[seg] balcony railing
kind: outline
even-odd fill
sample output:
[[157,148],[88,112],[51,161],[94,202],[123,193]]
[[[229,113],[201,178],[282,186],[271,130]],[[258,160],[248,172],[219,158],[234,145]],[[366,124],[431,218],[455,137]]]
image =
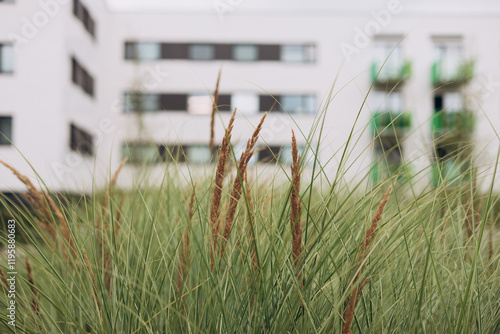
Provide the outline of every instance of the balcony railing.
[[393,86],[399,83],[402,83],[408,79],[411,75],[411,61],[406,61],[400,65],[396,65],[388,61],[384,64],[380,64],[379,62],[373,62],[371,68],[371,78],[374,84],[381,86]]
[[451,85],[461,85],[466,83],[472,79],[474,75],[474,63],[473,59],[468,61],[464,61],[451,68],[447,68],[444,61],[440,61],[433,63],[432,68],[432,82],[434,86]]
[[379,111],[378,111],[373,114],[371,125],[372,123],[372,132],[377,135],[380,134],[386,130],[390,132],[393,127],[397,132],[406,130],[411,127],[412,120],[411,113],[407,112],[380,111]]
[[379,160],[373,162],[371,170],[371,178],[373,183],[377,183],[385,180],[391,177],[396,177],[398,181],[409,181],[413,175],[413,171],[410,165],[405,164],[386,161],[386,160],[382,158]]
[[466,162],[455,159],[450,159],[440,162],[435,162],[431,165],[432,175],[432,182],[433,186],[437,186],[443,182],[445,182],[451,186],[464,184],[464,182],[468,182],[471,176],[469,171],[470,165]]
[[473,112],[464,110],[462,111],[454,111],[454,112],[442,110],[443,111],[436,112],[432,120],[432,130],[434,134],[442,134],[451,132],[455,132],[457,134],[469,134],[473,132],[475,127],[475,115]]

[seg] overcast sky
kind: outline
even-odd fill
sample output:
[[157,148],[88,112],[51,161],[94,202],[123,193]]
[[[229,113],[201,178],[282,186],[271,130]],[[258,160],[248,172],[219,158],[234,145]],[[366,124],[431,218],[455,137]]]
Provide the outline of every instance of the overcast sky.
[[500,11],[500,0],[352,0],[348,1],[342,0],[106,0],[110,9],[121,11],[149,11],[153,10],[178,11],[201,11],[214,10],[214,3],[221,2],[219,3],[237,4],[238,9],[243,10],[273,9],[276,10],[299,9],[355,9],[362,8],[371,9],[384,8],[391,1],[398,1],[412,8],[429,10],[430,9],[451,11],[462,10],[485,11]]

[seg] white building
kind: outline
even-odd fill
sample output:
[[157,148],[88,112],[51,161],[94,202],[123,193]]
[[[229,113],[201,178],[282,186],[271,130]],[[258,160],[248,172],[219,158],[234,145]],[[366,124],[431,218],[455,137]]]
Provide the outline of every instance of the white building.
[[[136,176],[142,169],[140,162],[156,162],[150,173],[162,175],[167,162],[177,159],[186,168],[199,171],[210,158],[208,147],[211,104],[210,95],[214,89],[218,71],[222,67],[216,143],[220,142],[232,109],[237,106],[239,111],[233,134],[234,143],[244,144],[264,111],[271,111],[265,124],[260,144],[269,146],[257,153],[256,165],[267,169],[274,155],[281,152],[279,161],[286,162],[291,128],[303,130],[298,140],[303,144],[324,106],[328,104],[319,157],[327,172],[334,173],[339,164],[341,152],[357,120],[349,150],[347,175],[361,177],[370,173],[375,180],[387,169],[405,168],[428,184],[432,177],[429,166],[439,159],[449,176],[459,172],[457,162],[449,157],[458,146],[433,139],[458,127],[462,147],[473,143],[479,159],[474,164],[491,171],[499,141],[494,130],[500,128],[500,35],[500,6],[486,0],[470,3],[392,0],[388,1],[367,1],[362,7],[325,1],[313,1],[306,10],[298,1],[272,3],[216,0],[208,5],[190,8],[190,1],[171,10],[138,12],[110,10],[103,0],[9,0],[0,0],[0,130],[6,137],[0,138],[0,158],[33,177],[30,162],[48,186],[57,191],[91,191],[93,174],[98,187],[126,155],[130,161],[124,172]],[[0,191],[11,192],[24,191],[23,186],[5,168],[0,174]],[[392,122],[381,139],[374,140],[373,134]],[[327,104],[328,93],[335,81],[332,102]],[[135,182],[135,177],[121,177],[123,184]],[[365,104],[363,102],[378,72],[378,76]],[[374,115],[379,128],[368,125]],[[400,149],[390,149],[405,137]],[[470,120],[470,111],[475,118],[474,125]],[[318,131],[312,140],[318,142]]]

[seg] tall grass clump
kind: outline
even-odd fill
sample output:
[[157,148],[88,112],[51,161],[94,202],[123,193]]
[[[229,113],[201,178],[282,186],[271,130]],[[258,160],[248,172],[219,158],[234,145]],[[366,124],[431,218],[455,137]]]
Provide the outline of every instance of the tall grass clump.
[[129,176],[130,167],[124,161],[112,175],[104,188],[74,199],[50,192],[41,180],[23,175],[16,167],[1,161],[3,172],[13,173],[27,188],[24,200],[1,196],[2,244],[8,243],[7,219],[15,219],[17,228],[16,328],[9,325],[6,309],[10,302],[6,251],[0,266],[0,333],[458,333],[500,333],[500,277],[497,223],[500,217],[500,198],[493,191],[496,166],[477,169],[473,156],[469,157],[470,167],[459,180],[443,178],[434,186],[425,181],[428,170],[406,177],[397,174],[377,181],[370,181],[370,171],[357,171],[358,178],[349,177],[359,157],[354,154],[355,137],[362,134],[354,127],[345,145],[328,162],[318,159],[330,96],[320,111],[309,134],[295,127],[291,141],[291,162],[283,165],[251,165],[250,161],[258,145],[266,145],[261,132],[271,114],[264,114],[239,158],[233,149],[232,136],[235,122],[244,122],[235,110],[227,122],[214,166],[208,166],[206,176],[194,176],[191,165],[167,164],[163,178],[155,185],[138,183],[132,188],[118,188],[118,180]]

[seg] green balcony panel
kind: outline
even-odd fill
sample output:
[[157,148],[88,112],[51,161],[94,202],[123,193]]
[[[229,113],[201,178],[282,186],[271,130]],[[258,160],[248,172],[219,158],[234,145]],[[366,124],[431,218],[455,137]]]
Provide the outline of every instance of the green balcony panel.
[[371,178],[373,183],[381,182],[391,177],[397,176],[397,181],[409,181],[413,174],[413,171],[410,165],[406,164],[399,163],[386,161],[383,157],[380,157],[378,161],[373,162],[371,170]]
[[386,129],[390,129],[392,127],[399,131],[408,130],[411,126],[412,120],[411,113],[407,112],[377,111],[379,112],[375,112],[372,118],[372,130],[373,134],[379,134]]
[[395,85],[399,83],[403,83],[405,81],[411,76],[412,67],[410,61],[406,61],[401,65],[394,65],[389,61],[384,64],[373,62],[371,68],[371,80],[377,85]]
[[454,68],[447,69],[445,66],[443,61],[440,61],[433,63],[431,72],[432,82],[434,86],[451,85],[461,85],[466,83],[472,79],[474,75],[474,61],[470,60],[468,61],[464,61]]
[[432,120],[432,130],[434,134],[436,134],[453,131],[461,133],[465,133],[469,134],[473,132],[475,127],[475,114],[470,111],[458,111],[452,112],[443,110],[435,113]]
[[441,162],[434,162],[431,167],[432,177],[432,182],[433,186],[437,186],[443,182],[445,182],[449,185],[458,185],[462,184],[470,179],[470,174],[468,170],[469,165],[462,161],[451,159]]

